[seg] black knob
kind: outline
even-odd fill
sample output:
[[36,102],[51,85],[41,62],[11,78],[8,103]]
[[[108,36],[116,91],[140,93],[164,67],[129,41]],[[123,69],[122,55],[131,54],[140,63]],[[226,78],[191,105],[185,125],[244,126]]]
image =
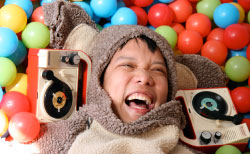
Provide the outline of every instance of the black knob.
[[43,70],[42,76],[44,79],[51,80],[54,78],[54,75],[53,71],[49,70],[45,70],[44,72]]
[[217,131],[216,133],[215,131],[214,138],[214,142],[217,143],[218,143],[222,135],[222,133]]
[[68,64],[75,65],[79,64],[80,60],[80,56],[76,53],[72,53],[66,56],[62,56],[61,58],[61,61],[67,63]]
[[206,145],[210,143],[212,138],[212,134],[211,133],[207,131],[203,131],[200,136],[200,142],[202,145]]

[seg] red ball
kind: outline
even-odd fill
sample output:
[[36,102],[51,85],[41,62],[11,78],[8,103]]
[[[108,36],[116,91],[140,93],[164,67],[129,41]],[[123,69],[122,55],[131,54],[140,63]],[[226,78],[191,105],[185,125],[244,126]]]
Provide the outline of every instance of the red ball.
[[124,4],[125,2],[126,7],[129,7],[134,5],[132,1],[133,0],[123,0]]
[[228,48],[232,49],[237,50],[244,48],[249,42],[250,37],[249,34],[248,30],[242,25],[240,24],[232,24],[225,29],[224,34],[224,42]]
[[139,7],[146,7],[153,3],[154,0],[131,0],[131,2],[135,5]]
[[178,39],[177,45],[179,50],[181,50],[182,53],[187,54],[194,54],[198,53],[201,49],[203,45],[203,39],[201,35],[196,31],[190,30],[185,30],[179,34]]
[[19,92],[15,91],[10,91],[5,94],[4,95],[1,102],[1,109],[5,112],[9,119],[14,115],[19,112],[30,112],[30,103],[26,95],[23,94]]
[[250,43],[247,47],[246,51],[246,55],[249,61],[250,61]]
[[235,1],[233,0],[220,0],[222,4],[223,3],[227,3]]
[[135,6],[131,6],[130,9],[132,9],[135,13],[137,17],[137,24],[140,25],[146,26],[148,21],[148,16],[145,10],[140,7]]
[[42,6],[38,7],[33,11],[31,18],[31,21],[34,22],[40,22],[44,24],[44,14],[42,8]]
[[237,113],[246,113],[250,111],[250,89],[246,87],[238,87],[234,89],[231,92],[232,102],[233,100],[234,106],[235,106],[237,111],[239,112]]
[[148,20],[151,25],[156,28],[162,25],[167,25],[171,26],[173,21],[174,16],[173,12],[168,5],[161,3],[159,3],[154,5],[149,9],[148,16]]
[[245,11],[246,12],[248,12],[250,9],[250,0],[237,0],[238,4],[240,4],[243,8]]
[[219,65],[222,65],[225,61],[227,57],[228,53],[227,47],[225,45],[222,41],[212,40],[206,42],[205,43],[202,48],[201,51],[201,55],[205,57],[206,57],[214,62]]
[[182,24],[178,23],[174,23],[171,27],[175,30],[178,35],[183,31],[185,30],[185,28]]
[[186,29],[189,30],[193,30],[199,32],[203,38],[204,37],[207,36],[211,30],[211,22],[209,18],[205,15],[201,13],[195,13],[188,17],[187,21],[186,22]]
[[27,112],[19,112],[12,117],[9,124],[9,132],[12,138],[17,141],[22,143],[29,142],[33,140],[39,135],[40,129],[40,124],[38,120],[35,116],[34,114]]
[[224,29],[220,28],[215,28],[211,30],[207,37],[207,41],[212,40],[223,41]]
[[250,76],[248,79],[248,85],[250,88]]
[[174,21],[178,23],[182,23],[185,22],[192,13],[193,9],[192,10],[192,6],[190,2],[186,0],[177,0],[169,4],[169,7],[173,10],[174,14]]

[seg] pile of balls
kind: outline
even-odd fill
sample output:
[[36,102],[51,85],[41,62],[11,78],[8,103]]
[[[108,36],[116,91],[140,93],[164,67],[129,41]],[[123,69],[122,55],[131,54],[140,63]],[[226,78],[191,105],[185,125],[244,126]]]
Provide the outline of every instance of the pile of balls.
[[[250,112],[250,28],[250,0],[145,0],[104,0],[76,1],[72,0],[71,2],[76,4],[83,8],[96,23],[100,30],[113,25],[128,24],[136,24],[149,27],[163,36],[169,43],[176,54],[199,54],[210,59],[220,66],[225,72],[229,79],[229,83],[233,83],[234,87],[230,87],[233,101],[239,113],[246,113]],[[27,84],[27,74],[25,73],[27,56],[29,48],[49,48],[50,35],[48,27],[44,23],[44,17],[42,7],[43,3],[50,3],[56,0],[6,0],[0,2],[0,105],[0,136],[6,136],[6,132],[15,139],[21,142],[28,142],[36,137],[40,129],[39,124],[35,116],[30,113],[30,103],[26,96]]]

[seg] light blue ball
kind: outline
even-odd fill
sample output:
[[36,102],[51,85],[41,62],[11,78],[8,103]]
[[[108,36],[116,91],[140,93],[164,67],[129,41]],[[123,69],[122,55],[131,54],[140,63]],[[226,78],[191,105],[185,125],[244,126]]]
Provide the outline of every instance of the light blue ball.
[[105,23],[103,26],[103,28],[106,28],[112,26],[112,24],[110,23]]
[[133,10],[129,8],[125,7],[122,7],[118,9],[112,17],[111,20],[111,24],[114,25],[121,25],[125,24],[130,25],[136,25],[137,23],[137,17]]
[[33,9],[33,5],[31,1],[32,0],[6,0],[4,4],[5,5],[11,4],[15,4],[21,7],[25,12],[27,16],[27,18],[30,18],[31,14],[32,16]]
[[93,11],[98,17],[105,18],[109,17],[113,15],[117,8],[117,0],[91,0],[90,3],[90,5]]
[[18,44],[18,40],[17,36],[15,32],[9,28],[5,27],[0,27],[0,57],[6,57],[14,53],[17,48]]
[[228,59],[235,56],[242,56],[246,58],[247,58],[246,54],[247,46],[245,46],[245,47],[239,50],[229,50],[228,55]]
[[[2,87],[0,86],[0,102],[1,102],[4,93],[3,93]],[[1,103],[0,103],[1,104]]]
[[147,27],[153,30],[157,29],[151,25],[150,25]]
[[18,40],[18,46],[15,52],[14,53],[7,57],[8,58],[14,62],[16,66],[22,63],[25,59],[27,55],[27,50],[25,46],[22,41]]
[[221,28],[225,28],[232,24],[234,24],[238,23],[238,21],[240,17],[239,11],[238,10],[233,4],[227,3],[223,3],[216,7],[213,14],[213,18],[216,25]]
[[41,0],[40,3],[41,7],[44,3],[51,3],[57,0]]
[[164,3],[170,3],[174,1],[175,0],[159,0],[159,2]]
[[[101,18],[96,15],[95,14],[94,12],[93,15],[93,19],[91,19],[95,21],[95,23],[99,23],[101,19]],[[93,10],[92,9],[92,11],[93,11]]]
[[85,10],[87,14],[91,17],[92,20],[93,18],[93,11],[89,4],[85,2],[72,2],[78,5]]

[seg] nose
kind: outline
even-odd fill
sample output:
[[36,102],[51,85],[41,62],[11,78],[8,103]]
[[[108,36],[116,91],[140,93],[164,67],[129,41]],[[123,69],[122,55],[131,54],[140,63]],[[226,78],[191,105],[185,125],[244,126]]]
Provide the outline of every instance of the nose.
[[154,83],[154,81],[150,73],[151,72],[146,71],[148,70],[141,69],[137,71],[134,78],[136,83],[144,85],[152,86]]

